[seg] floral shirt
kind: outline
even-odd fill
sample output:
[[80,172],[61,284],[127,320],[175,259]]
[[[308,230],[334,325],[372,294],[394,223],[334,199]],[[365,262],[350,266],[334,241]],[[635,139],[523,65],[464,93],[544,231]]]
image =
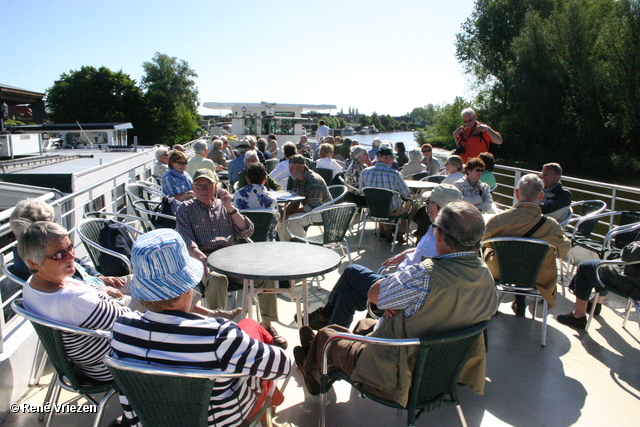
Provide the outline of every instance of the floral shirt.
[[267,192],[266,187],[256,184],[248,184],[233,194],[233,202],[237,209],[243,210],[244,209],[264,209],[277,210],[277,200]]

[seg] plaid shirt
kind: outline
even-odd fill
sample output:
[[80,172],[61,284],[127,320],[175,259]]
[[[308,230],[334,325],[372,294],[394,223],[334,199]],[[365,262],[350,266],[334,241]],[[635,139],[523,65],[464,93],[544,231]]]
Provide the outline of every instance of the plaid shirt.
[[307,197],[304,201],[304,207],[305,211],[308,212],[324,203],[328,202],[332,199],[331,195],[323,178],[306,168],[304,178],[302,181],[293,179],[293,186],[292,190],[300,196]]
[[191,184],[192,186],[193,181],[191,176],[186,172],[181,174],[175,170],[170,168],[168,172],[164,176],[162,179],[162,191],[164,195],[169,196],[173,196],[184,193],[192,189]]
[[250,237],[254,230],[254,225],[248,218],[244,217],[248,227],[244,230],[239,230],[223,205],[217,198],[209,208],[196,199],[192,199],[182,204],[178,209],[176,216],[177,224],[176,230],[183,238],[188,248],[197,248],[207,255],[221,248],[237,244],[237,239]]
[[[371,187],[382,188],[396,191],[406,198],[410,198],[410,191],[406,183],[400,174],[396,171],[392,169],[382,162],[378,162],[373,166],[363,170],[360,176],[360,192],[365,187]],[[390,212],[392,212],[399,208],[402,204],[402,198],[396,194],[391,202]]]
[[[416,314],[423,306],[427,300],[431,289],[430,282],[430,278],[426,271],[426,269],[422,263],[418,263],[407,267],[406,269],[386,277],[380,284],[380,289],[379,298],[377,306],[381,309],[404,309],[404,316],[408,318]],[[477,255],[476,252],[458,252],[439,255],[432,258],[451,258],[470,255]]]

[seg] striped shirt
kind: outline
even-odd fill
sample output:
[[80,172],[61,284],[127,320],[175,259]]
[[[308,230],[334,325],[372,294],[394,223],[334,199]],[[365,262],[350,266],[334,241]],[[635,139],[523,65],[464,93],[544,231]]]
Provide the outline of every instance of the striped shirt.
[[254,224],[244,216],[247,226],[245,230],[240,231],[220,200],[215,198],[211,207],[207,207],[196,199],[192,199],[183,203],[178,209],[176,216],[177,225],[176,230],[183,238],[188,248],[197,248],[206,254],[225,247],[235,245],[240,238],[244,239],[251,236],[254,230]]
[[[114,300],[87,283],[68,278],[65,282],[65,286],[58,291],[53,293],[43,292],[32,288],[29,284],[23,288],[24,305],[27,310],[43,317],[65,324],[90,329],[110,330],[116,319],[122,315],[131,312],[129,308],[122,306]],[[109,344],[107,339],[72,334],[62,332],[62,338],[66,352],[69,357],[84,374],[91,378],[102,381],[108,381],[113,379],[102,360],[109,349]]]
[[[113,328],[111,341],[112,355],[117,358],[148,362],[150,364],[212,369],[251,375],[247,377],[224,379],[217,381],[212,391],[209,408],[208,425],[219,427],[238,426],[251,412],[261,391],[261,380],[274,380],[287,377],[291,369],[291,362],[282,349],[254,340],[237,327],[235,323],[218,318],[206,318],[196,314],[177,311],[166,311],[159,313],[148,311],[143,315],[137,312],[129,313],[117,320]],[[121,395],[120,400],[126,417],[132,426],[138,426],[139,421],[125,397]]]
[[193,189],[191,186],[193,183],[192,177],[187,173],[180,173],[173,169],[169,169],[162,179],[162,191],[165,196],[173,196],[184,193]]
[[[377,305],[379,309],[404,309],[404,316],[408,318],[416,314],[423,306],[426,302],[431,289],[430,284],[430,277],[427,273],[426,269],[422,263],[417,263],[386,277],[380,284],[379,300]],[[431,258],[452,258],[461,256],[478,255],[474,252],[457,252],[439,255]]]
[[[378,162],[373,166],[362,171],[360,178],[360,188],[361,192],[364,187],[371,187],[382,188],[396,191],[406,198],[409,198],[411,193],[406,183],[400,174],[396,171],[392,169],[382,162]],[[397,210],[402,204],[402,198],[398,195],[394,195],[390,208],[390,212]]]

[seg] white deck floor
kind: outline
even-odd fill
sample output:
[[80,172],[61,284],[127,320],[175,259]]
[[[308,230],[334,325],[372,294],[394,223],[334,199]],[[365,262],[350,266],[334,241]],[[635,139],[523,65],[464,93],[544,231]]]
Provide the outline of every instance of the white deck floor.
[[[614,295],[607,297],[600,317],[595,317],[589,335],[557,323],[554,316],[572,310],[574,298],[571,294],[565,297],[559,292],[556,305],[549,316],[547,346],[541,348],[541,319],[532,322],[529,310],[526,318],[515,318],[510,308],[510,301],[504,301],[489,326],[489,342],[486,393],[480,397],[460,386],[460,400],[469,426],[575,426],[637,425],[640,418],[640,333],[634,311],[625,330],[621,326],[626,301]],[[329,406],[327,410],[327,426],[406,426],[406,416],[362,398],[345,383],[337,383],[329,394]],[[294,367],[290,378],[279,383],[286,397],[274,420],[279,423],[286,421],[305,427],[318,425],[319,398],[310,396],[304,390],[302,374]],[[389,256],[390,245],[386,241],[377,242],[368,229],[361,253],[357,253],[357,238],[348,237],[355,261],[374,269]],[[288,354],[293,358],[292,348],[299,343],[296,325],[293,321],[296,306],[284,299],[279,299],[280,324],[275,326],[289,341]],[[443,406],[422,416],[417,425],[456,426],[458,422],[455,408]],[[339,270],[326,275],[321,290],[313,288],[310,293],[310,308],[314,309],[325,301],[330,290],[347,263],[346,258]],[[53,426],[88,426],[93,422],[92,414],[56,414]],[[33,387],[23,400],[35,404],[42,404],[51,371],[49,367],[39,386]],[[15,414],[6,417],[3,426],[38,426],[37,414]],[[108,406],[102,425],[106,426],[122,412],[115,397]],[[63,392],[61,403],[76,398]],[[397,246],[396,253],[404,250],[406,246]]]

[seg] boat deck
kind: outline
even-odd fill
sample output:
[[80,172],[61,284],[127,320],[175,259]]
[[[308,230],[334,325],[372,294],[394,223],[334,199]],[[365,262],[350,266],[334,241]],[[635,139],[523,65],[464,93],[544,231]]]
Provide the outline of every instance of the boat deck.
[[[634,311],[631,315],[626,329],[621,328],[626,301],[614,295],[607,296],[600,318],[596,317],[588,334],[559,324],[554,316],[572,310],[574,298],[569,293],[566,297],[559,292],[556,305],[549,315],[547,346],[541,347],[541,318],[531,321],[531,311],[527,309],[527,318],[518,318],[511,312],[509,299],[502,302],[499,315],[494,317],[488,328],[489,344],[486,388],[484,396],[477,396],[464,387],[459,387],[460,401],[469,426],[558,426],[635,425],[640,417],[640,333]],[[406,415],[364,399],[346,383],[337,383],[328,395],[327,426],[406,426]],[[291,377],[278,383],[286,398],[284,404],[278,408],[275,421],[281,423],[288,421],[298,426],[317,426],[319,417],[319,398],[306,394],[301,373],[294,366]],[[348,237],[354,261],[374,269],[389,256],[390,243],[374,240],[372,230],[367,230],[361,251],[357,252],[357,237]],[[289,341],[287,352],[293,359],[293,347],[299,343],[296,325],[293,321],[296,305],[281,297],[278,303],[280,323],[275,326]],[[458,422],[455,407],[444,406],[422,416],[417,425],[456,426]],[[325,301],[339,274],[348,264],[346,258],[339,269],[325,276],[320,290],[314,287],[310,290],[310,309],[314,309]],[[91,426],[94,414],[55,414],[53,426]],[[52,373],[50,365],[39,386],[32,387],[20,402],[41,405]],[[7,426],[37,426],[37,414],[10,414],[2,423]],[[108,406],[102,424],[106,426],[122,412],[115,397]],[[64,392],[59,403],[77,403],[76,397]],[[407,247],[396,246],[396,254]]]

